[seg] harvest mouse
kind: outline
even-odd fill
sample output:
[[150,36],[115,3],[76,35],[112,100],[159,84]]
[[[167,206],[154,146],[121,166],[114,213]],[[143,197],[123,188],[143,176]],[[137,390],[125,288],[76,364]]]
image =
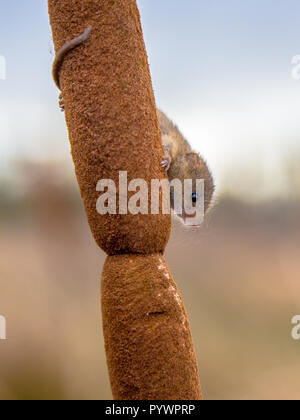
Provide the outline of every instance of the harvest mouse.
[[[183,136],[175,124],[173,124],[163,112],[157,109],[157,114],[162,136],[162,143],[164,151],[164,155],[161,164],[166,171],[170,182],[175,179],[179,179],[182,183],[187,179],[195,180],[200,179],[204,179],[204,212],[208,211],[211,205],[215,187],[212,175],[205,161],[198,153],[194,152],[188,142]],[[55,57],[52,69],[52,74],[56,85],[60,91],[59,75],[60,69],[66,55],[72,50],[87,40],[93,27],[88,26],[86,30],[77,37],[66,42],[58,51]],[[193,181],[192,195],[189,198],[195,206],[199,198],[197,195],[196,188]],[[177,214],[184,223],[189,226],[189,220],[190,216],[183,210],[181,214]],[[59,102],[61,110],[64,111],[64,103],[62,95],[60,93]],[[174,210],[174,202],[171,191],[171,205]],[[183,196],[182,203],[184,208],[184,203],[187,198]]]

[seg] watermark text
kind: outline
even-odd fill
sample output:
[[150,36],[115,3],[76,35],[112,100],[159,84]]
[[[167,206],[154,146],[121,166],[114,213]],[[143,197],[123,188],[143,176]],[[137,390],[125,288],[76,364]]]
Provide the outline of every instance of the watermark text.
[[6,320],[4,316],[0,315],[0,340],[6,340]]
[[6,80],[6,60],[4,56],[0,55],[0,80]]
[[119,179],[117,185],[112,179],[102,179],[97,183],[96,190],[102,193],[97,200],[96,207],[98,213],[102,215],[109,214],[114,215],[118,214],[122,215],[129,214],[136,215],[141,214],[145,215],[170,214],[172,209],[183,220],[186,225],[193,226],[198,226],[204,222],[204,179],[184,179],[183,183],[180,179],[174,179],[170,181],[167,179],[152,179],[150,183],[143,179],[134,179],[128,182],[127,171],[119,171]]
[[292,59],[292,64],[293,66],[292,70],[292,74],[291,74],[293,79],[297,81],[300,80],[300,55],[295,55]]
[[292,338],[297,341],[300,340],[300,315],[295,315],[292,319],[292,323],[294,326],[292,330]]

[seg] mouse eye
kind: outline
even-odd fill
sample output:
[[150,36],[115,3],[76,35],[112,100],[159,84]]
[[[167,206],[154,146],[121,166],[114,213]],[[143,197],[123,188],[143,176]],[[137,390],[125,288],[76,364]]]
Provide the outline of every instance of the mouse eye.
[[195,204],[196,204],[198,197],[196,193],[193,193],[191,197],[192,198],[192,202]]

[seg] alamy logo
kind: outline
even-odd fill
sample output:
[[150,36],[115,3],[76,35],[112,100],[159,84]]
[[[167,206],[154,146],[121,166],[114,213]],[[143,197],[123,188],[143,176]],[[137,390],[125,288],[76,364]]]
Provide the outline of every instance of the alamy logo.
[[292,59],[292,63],[293,67],[292,72],[292,78],[295,80],[300,80],[300,55],[295,55]]
[[5,80],[6,78],[6,60],[4,56],[0,55],[0,80]]
[[6,321],[5,317],[0,315],[0,340],[6,340]]
[[183,183],[178,179],[174,179],[170,181],[167,179],[152,179],[150,183],[143,179],[134,179],[128,182],[127,171],[120,171],[118,186],[112,179],[101,179],[97,184],[96,190],[102,193],[98,199],[96,204],[97,212],[102,215],[108,214],[115,215],[117,214],[124,215],[129,213],[133,215],[144,214],[170,214],[172,209],[184,222],[188,226],[198,226],[202,224],[204,219],[204,180],[200,179],[185,179]]
[[297,341],[300,340],[300,315],[295,315],[292,319],[292,324],[295,325],[292,330],[292,338]]

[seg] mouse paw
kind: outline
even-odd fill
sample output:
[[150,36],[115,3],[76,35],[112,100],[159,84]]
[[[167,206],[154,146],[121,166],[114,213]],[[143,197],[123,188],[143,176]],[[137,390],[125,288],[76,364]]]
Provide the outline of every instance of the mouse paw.
[[162,168],[166,169],[164,170],[167,171],[168,171],[170,167],[171,163],[171,157],[168,155],[164,155],[161,163]]
[[59,96],[59,107],[62,113],[63,112],[65,111],[65,108],[63,96],[61,93]]

